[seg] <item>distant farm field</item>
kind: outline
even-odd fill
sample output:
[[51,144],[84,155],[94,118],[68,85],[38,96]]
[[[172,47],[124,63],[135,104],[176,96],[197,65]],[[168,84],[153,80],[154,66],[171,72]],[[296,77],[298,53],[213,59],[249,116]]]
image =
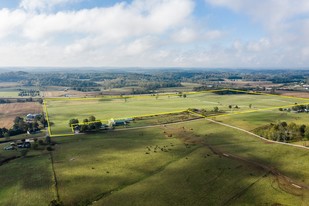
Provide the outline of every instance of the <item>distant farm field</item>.
[[18,92],[16,91],[0,91],[0,99],[1,97],[4,98],[14,98],[19,97],[18,94]]
[[[296,102],[299,104],[309,102],[309,100],[303,99],[286,98],[278,96],[243,94],[225,95],[221,95],[210,93],[198,93],[194,94],[188,94],[186,98],[181,97],[174,95],[164,95],[152,96],[148,95],[136,96],[131,96],[119,98],[105,98],[97,99],[89,98],[77,99],[63,98],[59,99],[55,98],[46,100],[46,107],[48,111],[52,134],[64,134],[72,132],[68,124],[68,123],[71,118],[77,118],[81,121],[93,114],[97,119],[105,121],[112,118],[120,118],[133,117],[164,112],[169,112],[185,110],[192,108],[206,109],[208,111],[212,110],[217,107],[226,114],[237,114],[241,112],[252,112],[260,109],[264,109],[289,105],[293,106]],[[228,108],[230,104],[233,108]]]
[[42,111],[42,105],[36,102],[28,102],[24,103],[16,103],[4,104],[0,104],[0,128],[5,127],[9,129],[10,128],[13,126],[13,122],[16,116],[20,116],[22,117],[30,113],[41,113]]

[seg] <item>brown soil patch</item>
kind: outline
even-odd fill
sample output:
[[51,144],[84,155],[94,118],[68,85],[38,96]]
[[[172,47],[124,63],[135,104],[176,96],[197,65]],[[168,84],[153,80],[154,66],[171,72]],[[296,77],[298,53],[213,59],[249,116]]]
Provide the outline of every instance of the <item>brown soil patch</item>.
[[4,88],[13,87],[20,86],[20,84],[19,83],[11,82],[0,82],[0,88]]
[[9,129],[10,128],[13,126],[13,122],[16,116],[24,116],[28,114],[29,113],[41,113],[42,111],[42,105],[36,102],[28,102],[24,103],[18,103],[4,104],[0,104],[0,128],[5,127]]
[[290,91],[292,92],[280,92],[281,95],[286,96],[296,97],[303,98],[309,98],[309,93],[307,92],[294,92]]

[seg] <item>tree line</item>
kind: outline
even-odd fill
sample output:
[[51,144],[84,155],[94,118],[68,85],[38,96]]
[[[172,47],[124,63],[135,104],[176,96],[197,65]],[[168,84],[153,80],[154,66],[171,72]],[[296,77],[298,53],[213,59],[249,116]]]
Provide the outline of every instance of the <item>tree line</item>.
[[29,90],[21,90],[18,94],[18,96],[23,96],[21,97],[26,96],[30,96],[35,97],[36,96],[40,96],[40,91],[36,90],[31,90],[33,89]]
[[80,123],[78,119],[76,118],[70,119],[69,122],[69,126],[72,127],[73,125],[73,128],[79,130],[80,132],[95,131],[99,131],[102,125],[101,121],[98,120],[97,121],[95,116],[89,116],[89,118],[84,119],[82,122],[82,124],[78,124]]

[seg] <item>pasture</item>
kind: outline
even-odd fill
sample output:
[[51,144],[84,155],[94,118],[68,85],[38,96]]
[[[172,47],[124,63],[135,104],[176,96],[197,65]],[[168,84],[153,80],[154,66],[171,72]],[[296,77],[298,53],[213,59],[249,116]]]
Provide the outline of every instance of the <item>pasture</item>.
[[[98,119],[106,123],[108,119],[115,118],[137,117],[140,116],[165,112],[183,111],[192,108],[205,109],[209,111],[214,109],[215,106],[227,114],[237,114],[241,112],[254,112],[260,109],[266,109],[274,107],[278,107],[303,103],[308,101],[304,99],[297,99],[278,96],[245,94],[231,95],[219,95],[211,93],[189,93],[186,98],[180,97],[174,94],[167,94],[155,96],[146,95],[108,98],[80,98],[76,99],[72,98],[60,98],[46,99],[46,109],[48,110],[49,120],[51,124],[51,131],[53,135],[67,134],[72,132],[67,122],[72,118],[77,118],[81,121],[93,114]],[[233,108],[228,108],[230,104]]]
[[[57,144],[53,152],[54,168],[58,183],[56,190],[51,171],[51,163],[48,153],[40,152],[31,154],[27,158],[15,160],[0,167],[1,177],[0,197],[1,203],[7,205],[13,200],[14,205],[39,205],[55,199],[55,191],[57,191],[60,199],[66,205],[216,205],[308,205],[308,189],[304,186],[309,184],[309,165],[307,160],[309,150],[294,148],[283,145],[269,144],[248,134],[201,119],[195,121],[151,128],[122,131],[114,131],[70,137],[55,138]],[[300,189],[293,186],[286,178],[290,179],[294,183],[304,187]],[[16,168],[27,164],[30,169],[21,170]],[[27,180],[23,183],[22,176],[26,176]],[[40,194],[37,200],[33,194]]]
[[235,126],[251,131],[256,128],[260,126],[266,125],[272,123],[276,123],[282,121],[290,122],[294,122],[299,125],[303,124],[307,124],[309,121],[309,114],[307,113],[295,113],[283,111],[279,111],[278,109],[274,109],[274,110],[267,111],[263,111],[252,113],[246,113],[234,115],[226,116],[218,116],[217,115],[216,120]]
[[[309,201],[309,164],[307,160],[309,150],[266,142],[247,133],[202,119],[198,119],[187,111],[173,115],[163,115],[148,117],[139,117],[135,123],[121,130],[102,131],[97,133],[83,134],[67,137],[53,137],[57,144],[52,152],[41,150],[31,150],[27,157],[13,160],[0,166],[0,205],[45,205],[58,198],[66,205],[306,205]],[[93,115],[102,120],[113,118],[134,117],[165,112],[179,111],[195,108],[210,110],[217,106],[225,114],[211,118],[250,130],[258,126],[281,120],[299,122],[308,120],[307,114],[296,114],[278,111],[277,107],[284,107],[288,105],[307,103],[306,99],[299,99],[276,96],[243,94],[239,95],[219,95],[211,93],[194,93],[185,98],[174,95],[165,95],[153,96],[147,95],[109,98],[59,99],[47,99],[46,103],[52,134],[72,133],[67,121],[72,118],[77,118],[81,121]],[[0,158],[17,155],[16,151],[0,151]],[[147,128],[134,128],[134,127],[153,125]],[[175,124],[162,125],[174,122]]]

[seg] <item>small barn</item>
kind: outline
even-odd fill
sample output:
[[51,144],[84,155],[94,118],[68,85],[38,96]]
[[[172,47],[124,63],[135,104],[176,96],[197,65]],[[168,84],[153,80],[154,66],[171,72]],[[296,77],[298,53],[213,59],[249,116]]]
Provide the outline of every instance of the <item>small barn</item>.
[[26,120],[29,121],[33,121],[36,117],[40,117],[42,115],[40,114],[27,114],[26,116]]
[[133,122],[133,118],[128,118],[124,119],[120,119],[114,120],[116,119],[111,119],[108,121],[108,125],[111,127],[116,126],[123,126],[129,124],[132,120]]

